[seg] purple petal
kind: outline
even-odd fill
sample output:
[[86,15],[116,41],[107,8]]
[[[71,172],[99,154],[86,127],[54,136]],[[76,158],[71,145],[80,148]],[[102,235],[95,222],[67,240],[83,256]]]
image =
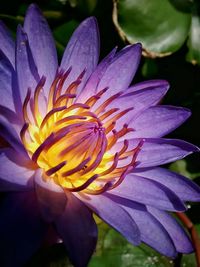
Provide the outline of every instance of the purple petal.
[[64,212],[66,204],[67,199],[65,194],[63,190],[60,186],[56,185],[54,181],[52,179],[45,181],[43,180],[42,175],[43,170],[37,170],[34,177],[35,181],[35,187],[37,196],[37,200],[38,200],[41,212],[45,220],[45,221],[50,222],[54,220]]
[[182,108],[178,107],[168,106],[155,106],[147,109],[140,114],[137,118],[132,120],[129,125],[129,127],[133,127],[135,131],[131,133],[131,137],[134,138],[144,137],[145,138],[155,138],[164,136],[171,132],[183,123],[191,114],[191,112],[187,109]]
[[109,65],[101,78],[100,82],[98,84],[96,91],[97,92],[107,87],[110,88],[103,95],[100,100],[99,100],[95,106],[95,107],[101,104],[109,97],[119,92],[128,88],[137,70],[140,61],[141,55],[141,46],[139,43],[137,44],[125,47],[124,49],[119,52],[118,52]]
[[98,62],[99,54],[99,35],[98,26],[95,17],[90,17],[82,22],[79,27],[75,30],[65,50],[61,63],[61,69],[67,70],[68,68],[73,67],[69,77],[65,83],[65,87],[69,86],[69,84],[76,80],[81,73],[86,69],[86,72],[78,89],[81,90],[85,84],[88,78],[96,67]]
[[121,208],[118,204],[105,196],[101,195],[91,196],[93,195],[88,195],[84,198],[83,196],[81,199],[79,195],[77,195],[86,205],[94,211],[97,215],[123,235],[129,242],[135,245],[139,245],[140,243],[140,234],[137,226],[126,211]]
[[14,70],[10,62],[6,56],[0,51],[0,80],[1,92],[0,105],[2,105],[9,108],[14,111],[15,109],[13,100],[12,85],[12,79],[14,72]]
[[[140,82],[136,84],[135,84],[128,89],[128,90],[135,91],[141,90],[149,88],[159,87],[163,86],[167,88],[168,90],[169,88],[169,83],[165,80],[149,80],[141,82]],[[128,91],[127,92],[128,94]]]
[[10,109],[4,106],[1,106],[0,104],[0,113],[2,116],[4,118],[11,124],[14,126],[15,130],[19,133],[21,129],[23,124],[18,115],[20,115],[16,113]]
[[149,107],[157,104],[164,96],[167,92],[169,87],[168,83],[165,81],[158,81],[160,82],[156,85],[154,87],[150,81],[149,85],[149,87],[147,82],[146,81],[146,86],[147,87],[136,90],[135,91],[135,87],[137,87],[137,83],[135,86],[130,87],[126,90],[124,90],[123,94],[115,100],[109,104],[109,108],[117,107],[115,106],[118,105],[123,105],[119,107],[130,108],[130,107],[134,108],[135,114],[149,108]]
[[9,60],[13,67],[15,66],[15,44],[13,39],[12,38],[10,33],[7,28],[3,23],[4,22],[0,21],[0,41],[1,39],[0,45],[0,49],[6,56]]
[[93,253],[96,246],[97,236],[97,227],[92,215],[88,208],[78,199],[69,192],[67,195],[67,204],[65,210],[61,216],[57,218],[56,223],[56,227],[59,234],[63,240],[65,245],[68,252],[69,257],[74,265],[76,267],[86,267]]
[[117,48],[114,48],[98,65],[94,71],[91,75],[86,84],[86,85],[80,93],[80,96],[77,97],[77,102],[83,102],[87,100],[91,96],[96,94],[96,90],[99,83],[106,70],[109,66],[116,52]]
[[30,47],[33,57],[39,73],[40,77],[45,76],[46,78],[46,82],[44,88],[45,95],[47,95],[50,88],[51,84],[55,77],[56,72],[58,67],[57,54],[54,40],[49,27],[46,20],[39,9],[35,4],[31,4],[28,9],[25,18],[24,25],[24,29],[27,34]]
[[1,126],[0,136],[6,140],[11,146],[11,147],[19,153],[24,157],[28,159],[29,158],[27,153],[15,129],[14,128],[7,120],[0,116],[0,128]]
[[34,174],[34,171],[18,165],[12,161],[3,153],[1,153],[0,156],[0,167],[1,165],[0,172],[0,191],[19,191],[23,190],[24,191],[29,190],[33,187],[33,183],[32,179]]
[[161,183],[148,179],[144,177],[138,176],[131,173],[127,175],[125,179],[121,185],[110,191],[112,195],[117,195],[143,204],[153,206],[157,208],[174,211],[184,211],[185,207],[182,201],[178,198],[176,194]]
[[[121,118],[117,120],[117,123],[115,129],[120,130],[118,129],[122,128],[125,123],[127,123],[127,124],[137,116],[138,116],[147,109],[151,106],[156,105],[163,97],[166,93],[168,89],[168,83],[167,85],[165,81],[162,86],[162,83],[161,85],[157,87],[148,87],[141,90],[136,91],[129,88],[125,90],[125,94],[119,97],[111,103],[108,107],[108,109],[119,107],[120,107],[120,110],[124,110],[130,108],[134,108]],[[132,134],[136,133],[134,132],[130,132],[127,136],[126,134],[126,139],[132,138]],[[130,126],[129,124],[129,126],[134,128],[135,130],[135,125]],[[130,93],[126,93],[129,92],[130,90]]]
[[199,150],[197,147],[187,142],[181,140],[175,139],[158,139],[154,138],[156,139],[145,139],[145,142],[139,154],[137,159],[138,163],[138,167],[149,167],[161,165],[175,161],[181,159],[194,152],[198,152]]
[[147,207],[148,211],[162,224],[169,234],[172,239],[177,251],[181,253],[192,253],[193,251],[193,247],[191,242],[188,236],[184,230],[172,216],[165,212],[154,208],[152,207]]
[[109,66],[106,70],[98,85],[97,90],[97,91],[102,89],[106,87],[109,87],[109,95],[113,95],[122,90],[127,89],[130,84],[137,70],[140,61],[141,55],[141,46],[140,44],[137,44],[129,46],[126,47],[115,56]]
[[[181,140],[175,139],[153,138],[146,138],[144,139],[128,139],[129,146],[129,150],[130,150],[138,146],[139,142],[143,140],[144,142],[138,155],[136,161],[136,169],[141,168],[152,167],[161,165],[169,163],[181,159],[194,152],[198,152],[199,148],[187,142]],[[120,151],[124,144],[124,142],[118,142],[110,149],[110,153],[115,153]],[[130,163],[132,157],[128,157],[120,161],[120,165],[123,166]]]
[[37,203],[37,201],[33,192],[25,192],[21,193],[11,193],[6,197],[2,203],[0,210],[1,217],[0,218],[0,260],[1,266],[8,267],[19,267],[23,266],[29,259],[39,248],[42,242],[47,226],[41,221]]
[[20,89],[21,101],[23,102],[26,96],[28,88],[30,88],[34,90],[38,81],[39,81],[39,77],[37,71],[30,49],[27,37],[20,25],[17,30],[17,38],[16,59],[16,69],[19,88]]
[[137,224],[141,234],[141,240],[162,254],[166,256],[174,258],[176,255],[176,250],[171,239],[169,234],[168,233],[159,221],[152,216],[147,210],[145,206],[129,200],[115,196],[111,196],[110,194],[111,200],[115,201],[121,205],[130,215],[136,223]]
[[138,171],[135,175],[145,177],[147,178],[158,182],[164,185],[174,192],[178,197],[184,201],[200,201],[200,187],[198,186],[193,182],[187,178],[179,174],[173,172],[166,169],[159,168],[155,168],[151,169],[142,171]]

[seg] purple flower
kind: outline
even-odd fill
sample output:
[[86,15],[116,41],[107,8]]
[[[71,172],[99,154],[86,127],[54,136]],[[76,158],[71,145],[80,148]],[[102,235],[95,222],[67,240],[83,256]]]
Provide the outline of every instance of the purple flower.
[[93,217],[93,212],[118,231],[133,245],[139,245],[142,241],[168,257],[176,257],[177,252],[190,253],[193,249],[189,237],[169,212],[177,211],[181,212],[186,210],[185,201],[200,201],[200,188],[183,176],[157,166],[180,159],[199,149],[186,141],[162,138],[183,123],[190,115],[190,111],[184,108],[162,105],[158,104],[169,88],[167,81],[153,80],[129,86],[140,62],[141,52],[141,44],[129,45],[119,52],[115,49],[97,65],[99,54],[99,34],[95,18],[87,18],[74,33],[65,50],[60,66],[58,67],[55,45],[47,23],[36,6],[31,4],[27,12],[23,28],[19,25],[15,44],[4,25],[0,23],[0,75],[1,79],[0,117],[1,137],[0,172],[0,190],[7,193],[0,207],[0,266],[22,266],[41,245],[47,237],[55,243],[60,237],[65,245],[72,263],[77,267],[86,266],[95,248],[97,237],[97,227]]

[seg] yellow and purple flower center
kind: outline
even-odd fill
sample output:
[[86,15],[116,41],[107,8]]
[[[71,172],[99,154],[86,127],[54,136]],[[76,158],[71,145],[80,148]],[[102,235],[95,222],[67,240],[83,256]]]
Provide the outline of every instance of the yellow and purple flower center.
[[[113,189],[121,183],[126,175],[133,167],[136,161],[136,158],[142,144],[141,141],[134,149],[128,150],[128,141],[123,137],[129,132],[133,130],[125,124],[121,130],[115,131],[115,125],[117,121],[131,109],[121,110],[114,108],[109,109],[109,104],[120,95],[119,94],[113,95],[94,109],[95,105],[108,88],[103,89],[95,95],[91,96],[85,103],[80,103],[76,102],[76,97],[77,89],[84,75],[84,72],[72,83],[64,90],[64,84],[71,70],[71,68],[64,73],[61,72],[57,74],[50,89],[47,104],[47,111],[45,115],[40,113],[41,105],[42,89],[45,83],[45,79],[43,76],[34,91],[34,96],[31,96],[31,92],[29,89],[23,104],[23,114],[25,123],[21,131],[21,138],[24,145],[36,166],[44,170],[43,175],[43,180],[53,179],[55,183],[65,189],[74,192],[83,191],[89,194],[99,194],[105,191]],[[119,139],[123,139],[124,144],[119,151],[113,153],[112,149]],[[129,163],[124,165],[120,163],[126,158],[130,158]]]

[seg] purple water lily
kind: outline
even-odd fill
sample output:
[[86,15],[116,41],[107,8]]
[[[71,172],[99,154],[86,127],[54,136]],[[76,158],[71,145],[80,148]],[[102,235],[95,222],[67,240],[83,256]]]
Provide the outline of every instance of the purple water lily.
[[22,266],[38,249],[47,237],[53,232],[55,243],[59,237],[64,243],[72,263],[77,267],[86,267],[95,247],[97,239],[97,227],[93,216],[93,212],[118,231],[133,245],[139,245],[142,241],[168,257],[176,257],[177,253],[190,253],[193,249],[188,235],[169,212],[177,211],[181,212],[186,210],[185,201],[200,201],[200,188],[187,178],[158,166],[178,160],[199,149],[186,141],[162,138],[183,123],[190,115],[190,111],[184,108],[158,104],[169,88],[168,82],[161,80],[153,80],[129,86],[140,62],[141,52],[141,45],[137,44],[126,47],[119,52],[115,49],[97,65],[99,54],[99,34],[95,18],[87,18],[73,34],[65,50],[60,66],[58,64],[55,46],[48,24],[36,6],[32,4],[28,9],[23,27],[18,26],[15,44],[6,28],[1,22],[0,27],[0,83],[1,87],[0,108],[1,113],[0,120],[1,151],[0,158],[0,191],[7,193],[0,207],[0,266]]

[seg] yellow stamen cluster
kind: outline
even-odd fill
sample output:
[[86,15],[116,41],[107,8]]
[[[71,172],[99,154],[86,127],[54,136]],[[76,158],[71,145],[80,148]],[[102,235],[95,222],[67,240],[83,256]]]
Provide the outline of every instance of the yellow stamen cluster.
[[[95,109],[94,106],[108,88],[103,89],[95,95],[90,97],[85,103],[80,103],[76,102],[76,92],[83,76],[84,72],[72,83],[64,91],[63,88],[66,80],[71,70],[71,68],[64,73],[62,72],[58,73],[50,89],[47,101],[47,110],[45,115],[41,115],[40,106],[42,91],[46,79],[43,76],[35,89],[33,97],[29,89],[23,105],[23,114],[25,123],[21,131],[21,139],[31,158],[35,165],[43,169],[43,176],[44,180],[53,179],[55,183],[67,190],[74,192],[83,191],[90,194],[99,194],[105,191],[113,189],[121,183],[126,175],[135,164],[136,158],[142,144],[140,142],[135,149],[128,151],[128,141],[124,139],[124,144],[118,152],[112,153],[111,151],[119,139],[132,130],[125,124],[121,130],[117,132],[115,128],[116,121],[132,109],[129,109],[121,111],[117,108],[108,109],[110,103],[121,94],[117,94],[109,98]],[[124,166],[118,166],[120,161],[128,157],[130,158],[130,162]]]

